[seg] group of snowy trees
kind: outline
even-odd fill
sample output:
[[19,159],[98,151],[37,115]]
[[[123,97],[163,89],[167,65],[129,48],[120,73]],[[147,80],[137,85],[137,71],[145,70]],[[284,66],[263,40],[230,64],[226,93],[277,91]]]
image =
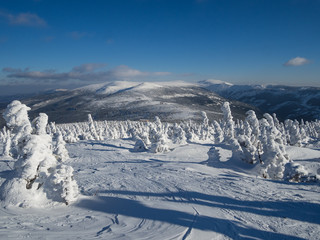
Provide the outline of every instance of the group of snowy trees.
[[18,101],[13,101],[7,108],[3,116],[7,123],[0,133],[0,138],[3,148],[2,155],[11,155],[16,161],[14,167],[15,176],[5,182],[0,189],[1,198],[16,204],[20,202],[27,205],[31,203],[23,201],[20,196],[30,196],[29,202],[32,196],[44,196],[48,199],[63,202],[67,204],[75,200],[78,192],[76,183],[73,179],[72,168],[64,163],[68,158],[68,153],[65,147],[65,142],[72,143],[81,140],[95,140],[129,138],[135,140],[134,151],[148,151],[154,153],[164,153],[171,151],[174,147],[192,142],[209,143],[214,145],[208,152],[210,162],[214,162],[219,156],[219,152],[215,145],[220,144],[228,145],[232,150],[232,159],[254,165],[259,165],[262,177],[276,179],[285,179],[295,181],[308,180],[308,174],[301,165],[291,162],[285,149],[285,145],[305,146],[320,141],[320,121],[308,122],[287,120],[283,123],[279,122],[275,114],[264,114],[262,119],[258,119],[254,111],[248,111],[244,120],[234,120],[231,112],[229,103],[225,102],[221,107],[223,118],[219,121],[214,120],[210,122],[205,112],[201,112],[202,121],[198,123],[190,121],[178,123],[163,123],[157,116],[153,122],[143,121],[93,121],[92,116],[88,114],[88,122],[64,124],[47,123],[48,119],[47,115],[42,113],[30,123],[27,112],[29,108]]
[[20,206],[40,206],[48,204],[50,202],[62,202],[68,205],[76,200],[78,195],[78,188],[77,184],[73,178],[73,170],[71,166],[67,166],[64,162],[68,159],[68,153],[65,147],[65,143],[59,130],[56,130],[52,136],[47,133],[48,116],[42,112],[31,122],[29,121],[28,112],[30,108],[18,101],[13,101],[7,108],[3,114],[6,124],[9,129],[5,128],[2,132],[4,145],[4,149],[3,154],[10,156],[15,160],[11,177],[7,179],[0,187],[0,198],[4,203]]

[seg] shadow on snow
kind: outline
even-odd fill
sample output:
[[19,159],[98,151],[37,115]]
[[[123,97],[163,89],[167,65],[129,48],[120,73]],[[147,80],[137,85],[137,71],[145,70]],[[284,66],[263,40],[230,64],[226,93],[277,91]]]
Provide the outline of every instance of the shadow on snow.
[[[239,221],[216,218],[217,217],[192,214],[176,210],[153,208],[145,205],[138,201],[120,197],[98,196],[91,199],[83,199],[76,206],[94,211],[98,211],[110,214],[118,214],[130,217],[159,221],[189,228],[193,228],[206,231],[212,231],[226,235],[233,239],[292,239],[297,240],[301,238],[284,234],[257,229],[244,225]],[[203,193],[182,191],[177,192],[159,193],[133,192],[131,191],[108,191],[105,193],[132,196],[138,196],[161,197],[169,201],[187,203],[194,205],[202,205],[219,208],[247,212],[260,215],[267,216],[281,217],[285,220],[287,218],[319,224],[320,222],[319,216],[320,208],[318,204],[303,202],[283,202],[261,201],[248,201],[238,200],[226,197],[208,195]],[[172,200],[166,199],[171,198]]]

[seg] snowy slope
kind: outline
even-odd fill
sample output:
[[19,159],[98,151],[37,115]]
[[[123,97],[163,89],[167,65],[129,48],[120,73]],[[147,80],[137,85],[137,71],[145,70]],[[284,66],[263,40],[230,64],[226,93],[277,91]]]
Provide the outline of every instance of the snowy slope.
[[[157,114],[163,121],[197,120],[201,119],[201,111],[205,111],[212,120],[221,118],[220,104],[225,101],[230,101],[235,118],[242,118],[247,110],[254,108],[259,117],[259,112],[276,113],[279,119],[283,121],[288,118],[293,119],[315,120],[320,118],[320,88],[308,87],[301,87],[250,85],[235,85],[217,80],[207,80],[197,83],[188,83],[179,81],[167,82],[132,82],[120,81],[95,84],[68,91],[56,91],[21,100],[32,108],[31,117],[35,116],[40,112],[46,112],[49,116],[49,120],[59,123],[85,121],[89,112],[97,120],[132,120],[147,119],[152,120]],[[0,114],[9,102],[2,102],[0,106]],[[5,123],[0,115],[0,127]]]
[[[75,177],[81,190],[82,196],[74,205],[57,207],[46,209],[34,209],[0,208],[0,239],[162,239],[295,239],[320,239],[320,187],[317,183],[299,184],[268,180],[253,175],[251,169],[232,164],[228,160],[231,151],[220,144],[221,162],[214,166],[206,166],[207,152],[211,146],[210,144],[192,144],[181,146],[166,154],[139,153],[131,151],[134,142],[127,140],[110,140],[101,142],[93,141],[85,141],[67,145],[71,158],[68,162],[75,170]],[[289,148],[288,152],[292,159],[319,164],[319,149]],[[0,183],[8,176],[11,164],[10,159],[0,158]]]
[[[86,121],[88,113],[91,113],[95,120],[133,120],[146,119],[153,120],[155,116],[159,116],[163,121],[178,121],[191,119],[196,120],[202,119],[201,115],[201,111],[206,111],[208,115],[211,119],[219,119],[222,117],[220,108],[225,99],[212,92],[193,84],[182,82],[158,82],[154,83],[142,82],[106,82],[108,83],[90,85],[70,91],[60,92],[56,92],[49,94],[41,95],[21,101],[31,107],[32,111],[30,112],[31,118],[41,112],[47,113],[49,117],[49,121],[54,121],[58,123]],[[236,118],[243,118],[247,110],[252,109],[249,105],[233,101],[231,101],[231,107]]]
[[320,119],[320,88],[312,87],[294,87],[270,85],[236,85],[216,80],[199,81],[199,85],[226,98],[243,102],[254,106],[258,108],[263,112],[276,113],[280,120],[291,119],[298,119],[311,120]]

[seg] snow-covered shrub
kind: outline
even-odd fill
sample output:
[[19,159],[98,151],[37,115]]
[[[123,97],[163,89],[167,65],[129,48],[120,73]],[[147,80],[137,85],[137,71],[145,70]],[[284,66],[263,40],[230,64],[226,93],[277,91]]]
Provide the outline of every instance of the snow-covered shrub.
[[213,166],[213,167],[217,165],[220,161],[221,156],[220,155],[219,150],[214,146],[212,146],[207,153],[209,158],[208,159],[208,166]]
[[137,137],[134,147],[134,151],[139,152],[147,151],[148,150],[148,146],[147,145],[142,139],[138,138]]
[[316,175],[310,175],[306,169],[301,164],[293,162],[290,162],[285,165],[284,175],[284,179],[291,182],[313,182],[319,180]]
[[78,194],[79,196],[78,186],[76,182],[73,178],[73,167],[62,164],[60,164],[56,166],[56,167],[49,177],[45,184],[44,188],[46,193],[49,198],[55,201],[61,202],[61,200],[67,205],[77,200]]
[[79,141],[79,139],[77,135],[74,131],[69,130],[65,130],[63,136],[64,136],[63,138],[65,142],[70,143],[74,143],[78,141]]

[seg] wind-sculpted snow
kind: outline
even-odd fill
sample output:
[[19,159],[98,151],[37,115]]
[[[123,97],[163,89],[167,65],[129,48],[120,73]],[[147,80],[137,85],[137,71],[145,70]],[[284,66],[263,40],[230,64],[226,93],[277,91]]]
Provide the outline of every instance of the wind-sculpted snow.
[[[220,158],[215,166],[208,166],[206,162],[208,158],[207,153],[211,145],[205,144],[190,144],[181,146],[166,154],[157,154],[145,152],[131,152],[135,141],[127,140],[115,140],[95,141],[91,140],[66,145],[71,157],[66,163],[75,169],[74,176],[80,188],[82,196],[75,204],[63,208],[57,207],[38,210],[30,209],[0,208],[0,239],[20,239],[25,238],[38,239],[168,239],[318,239],[320,232],[320,206],[319,195],[320,189],[318,184],[296,184],[285,182],[267,180],[255,175],[250,167],[243,168],[242,163],[230,164],[230,148],[219,144]],[[0,158],[0,182],[6,178],[12,164],[8,158]],[[299,148],[299,159],[303,154],[305,163],[315,161],[306,157],[311,150],[304,152],[304,148]],[[290,151],[293,160],[297,151]],[[314,157],[320,150],[312,150]]]

